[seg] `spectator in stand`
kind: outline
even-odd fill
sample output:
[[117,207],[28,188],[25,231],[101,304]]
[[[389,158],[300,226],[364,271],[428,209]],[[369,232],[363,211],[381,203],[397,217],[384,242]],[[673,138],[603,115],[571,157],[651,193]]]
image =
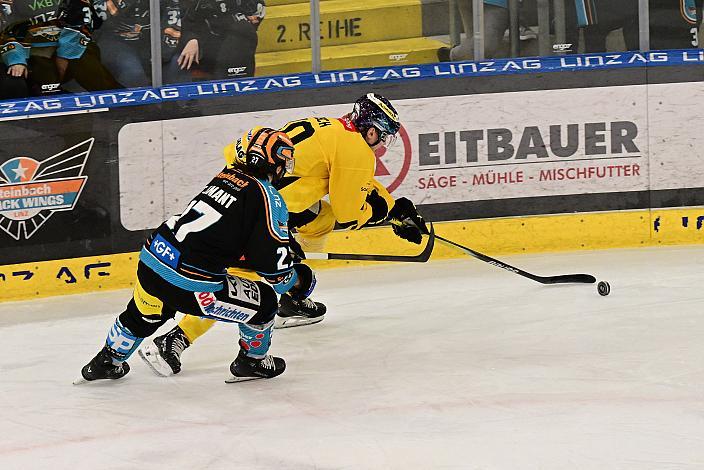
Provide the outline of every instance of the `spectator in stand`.
[[[591,0],[592,4],[591,8],[583,9],[586,0],[575,0],[576,13],[571,4],[567,11],[567,23],[583,28],[584,44],[584,53],[607,52],[607,36],[613,31],[622,29],[626,51],[640,50],[638,0],[622,0],[618,2],[611,0]],[[701,23],[701,9],[703,0],[649,0],[650,29],[650,50],[669,49],[698,48],[698,27]],[[576,44],[579,40],[578,29],[568,27],[568,42]],[[586,17],[584,11],[590,12]]]
[[[19,76],[14,76],[10,69],[0,62],[0,100],[9,99],[16,99],[28,96],[29,92],[25,79],[20,72]],[[11,11],[9,0],[0,0],[0,31],[4,30],[7,23],[7,18]],[[16,75],[19,72],[15,71]]]
[[[484,29],[485,33],[484,52],[486,58],[496,57],[501,46],[505,31],[509,24],[508,0],[484,0]],[[460,14],[465,34],[460,44],[452,48],[442,47],[437,51],[438,61],[474,60],[473,15],[472,0],[458,0],[457,4]]]
[[[149,0],[96,0],[94,4],[105,23],[95,37],[98,44],[103,52],[103,63],[118,81],[129,88],[151,85],[151,53]],[[168,64],[175,54],[181,33],[181,15],[180,0],[166,0],[161,2],[161,11],[162,39],[161,44],[162,64]]]
[[35,2],[31,0],[4,0],[7,25],[0,35],[0,56],[11,77],[25,79],[32,95],[60,92],[62,84],[74,79],[85,89],[89,91],[122,88],[100,62],[100,51],[91,39],[92,31],[100,25],[101,21],[89,0],[65,0],[58,2]]
[[171,62],[166,81],[173,83],[212,79],[240,78],[255,75],[255,54],[258,41],[257,29],[265,14],[265,0],[196,0],[182,12],[182,21],[181,52]]
[[[484,50],[485,58],[495,58],[506,54],[508,45],[510,20],[508,6],[508,0],[484,0],[484,27],[485,31]],[[445,61],[474,60],[473,15],[473,0],[458,0],[457,4],[465,34],[460,44],[454,47],[442,47],[437,50],[438,61]],[[537,34],[530,28],[523,25],[537,20],[536,7],[536,0],[520,0],[522,13],[520,25],[519,41],[527,41],[537,38]]]

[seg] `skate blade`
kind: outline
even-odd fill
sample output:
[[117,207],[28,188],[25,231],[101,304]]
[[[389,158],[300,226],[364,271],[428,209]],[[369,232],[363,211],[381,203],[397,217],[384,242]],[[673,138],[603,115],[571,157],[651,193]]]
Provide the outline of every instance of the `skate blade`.
[[72,383],[74,385],[80,385],[84,384],[89,383],[89,381],[85,379],[81,374],[79,377],[75,379]]
[[289,328],[308,325],[318,323],[324,320],[324,314],[323,316],[311,318],[309,317],[284,317],[276,316],[275,320],[274,329],[280,329]]
[[173,375],[173,372],[170,366],[163,364],[159,355],[156,345],[152,341],[152,343],[142,347],[138,351],[139,356],[157,376],[166,377]]
[[232,376],[224,381],[229,384],[243,382],[261,379],[265,379],[267,377],[244,377]]

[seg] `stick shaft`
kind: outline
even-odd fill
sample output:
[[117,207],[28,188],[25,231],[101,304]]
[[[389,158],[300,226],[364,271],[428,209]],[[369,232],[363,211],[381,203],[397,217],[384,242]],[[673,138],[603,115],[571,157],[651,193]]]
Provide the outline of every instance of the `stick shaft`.
[[544,284],[579,283],[592,283],[596,282],[596,278],[588,274],[573,274],[550,276],[539,276],[520,269],[476,251],[464,246],[436,234],[435,238],[448,245],[457,248],[475,258],[500,268],[522,276],[537,282]]
[[404,262],[425,262],[429,259],[434,247],[435,235],[432,223],[430,223],[430,230],[428,234],[426,245],[421,253],[417,255],[398,255],[376,254],[337,253],[306,253],[306,259],[341,260],[379,261]]

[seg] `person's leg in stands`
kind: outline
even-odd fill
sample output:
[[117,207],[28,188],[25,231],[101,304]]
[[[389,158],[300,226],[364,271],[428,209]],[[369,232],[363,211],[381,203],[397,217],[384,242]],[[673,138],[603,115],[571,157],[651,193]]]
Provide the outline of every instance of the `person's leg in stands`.
[[29,57],[28,65],[30,73],[28,80],[28,84],[30,88],[30,94],[36,96],[57,93],[61,92],[61,80],[53,58],[35,55]]
[[91,41],[80,59],[70,60],[66,76],[64,82],[74,78],[79,85],[88,91],[95,91],[125,88],[122,84],[117,81],[101,61],[101,53],[99,47],[95,42]]
[[258,43],[257,29],[250,22],[239,21],[234,24],[232,29],[221,43],[216,54],[213,74],[213,78],[218,79],[249,77],[254,76],[255,72],[255,54]]
[[126,87],[140,87],[151,85],[149,64],[146,66],[140,58],[140,48],[144,48],[149,49],[149,43],[142,41],[125,41],[112,35],[105,34],[99,39],[98,46],[101,52],[100,56],[103,66],[108,70],[115,80]]
[[[484,6],[485,36],[485,58],[494,58],[500,49],[502,44],[504,33],[509,23],[509,18],[508,9],[503,7],[490,4],[485,2]],[[459,45],[451,49],[450,54],[450,60],[474,60],[474,54],[472,0],[463,0],[458,2],[458,5],[465,33],[465,36]]]

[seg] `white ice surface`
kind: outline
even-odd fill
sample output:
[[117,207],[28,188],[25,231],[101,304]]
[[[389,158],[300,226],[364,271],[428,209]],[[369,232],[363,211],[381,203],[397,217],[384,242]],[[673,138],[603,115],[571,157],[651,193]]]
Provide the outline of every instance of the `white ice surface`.
[[612,295],[601,298],[593,285],[543,286],[473,259],[433,262],[423,265],[400,264],[320,272],[316,297],[330,307],[327,317],[321,324],[275,332],[272,352],[287,359],[288,369],[280,378],[227,385],[228,365],[234,356],[236,327],[220,324],[183,354],[184,372],[170,379],[158,378],[134,355],[131,373],[121,381],[71,385],[79,370],[99,349],[114,318],[129,298],[128,290],[0,305],[0,469],[125,469],[493,469],[704,469],[704,247],[684,247],[509,257],[506,261],[538,274],[591,273],[611,281]]

